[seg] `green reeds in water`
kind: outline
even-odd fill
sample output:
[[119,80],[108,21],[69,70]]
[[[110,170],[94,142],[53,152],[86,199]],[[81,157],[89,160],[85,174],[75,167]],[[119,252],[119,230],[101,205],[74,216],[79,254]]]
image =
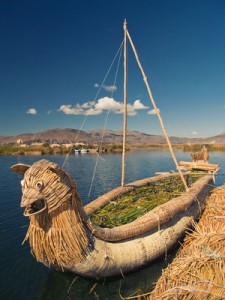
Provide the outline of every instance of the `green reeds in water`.
[[[91,220],[96,224],[102,227],[106,227],[110,228],[122,225],[131,222],[156,207],[172,199],[181,195],[181,193],[185,191],[185,189],[180,177],[171,176],[162,180],[154,182],[144,186],[135,189],[115,199],[109,204],[100,209],[91,216]],[[194,175],[190,174],[187,181],[190,187],[201,175]]]

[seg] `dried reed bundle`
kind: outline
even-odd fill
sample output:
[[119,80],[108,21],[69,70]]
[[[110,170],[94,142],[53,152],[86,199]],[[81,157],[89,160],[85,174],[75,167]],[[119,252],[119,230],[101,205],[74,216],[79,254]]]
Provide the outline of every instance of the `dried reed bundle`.
[[[47,200],[47,209],[38,214],[30,215],[30,224],[24,241],[29,240],[32,253],[38,261],[43,262],[49,266],[56,266],[63,269],[63,266],[67,266],[81,262],[87,255],[90,251],[90,246],[91,236],[87,231],[84,225],[85,216],[82,204],[78,194],[75,182],[70,176],[55,164],[44,160],[42,160],[27,169],[23,184],[23,196],[22,203],[28,204],[35,199],[42,197]],[[43,188],[40,188],[37,184],[43,183]],[[29,204],[24,213],[29,209]]]
[[162,276],[156,284],[155,288],[150,294],[148,299],[152,300],[159,299],[165,300],[178,299],[202,299],[225,299],[225,185],[213,190],[211,196],[207,199],[206,208],[203,215],[198,224],[194,224],[195,230],[189,233],[185,240],[182,248],[175,259],[168,268],[164,270]]
[[[70,266],[73,261],[74,265],[82,261],[90,251],[90,236],[88,236],[79,213],[74,213],[74,205],[68,208],[68,204],[60,206],[55,213],[46,218],[42,215],[34,217],[30,217],[30,223],[25,240],[29,239],[31,250],[32,253],[38,261],[46,263],[49,267],[57,265],[63,269],[63,266]],[[47,230],[43,229],[47,227]]]

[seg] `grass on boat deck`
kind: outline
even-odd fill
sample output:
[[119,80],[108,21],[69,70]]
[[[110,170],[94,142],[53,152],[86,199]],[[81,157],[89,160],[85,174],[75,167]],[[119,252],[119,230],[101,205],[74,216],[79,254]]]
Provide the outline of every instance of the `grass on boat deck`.
[[[156,207],[172,199],[181,195],[185,190],[184,186],[180,177],[171,176],[160,181],[152,182],[147,185],[137,188],[123,195],[116,198],[109,204],[100,209],[91,216],[91,220],[96,224],[102,227],[106,227],[110,228],[121,225],[126,224],[133,221],[151,210]],[[203,175],[190,174],[188,177],[188,185],[189,187]]]

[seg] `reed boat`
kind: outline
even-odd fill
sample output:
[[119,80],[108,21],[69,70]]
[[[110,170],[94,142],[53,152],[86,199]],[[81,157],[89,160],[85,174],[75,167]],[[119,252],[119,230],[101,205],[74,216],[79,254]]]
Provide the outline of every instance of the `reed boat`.
[[[121,186],[103,195],[84,207],[78,191],[74,178],[57,164],[44,159],[36,162],[32,165],[16,164],[10,168],[23,176],[22,184],[22,196],[21,207],[25,207],[24,216],[29,217],[30,223],[25,240],[29,240],[31,251],[37,261],[42,263],[48,267],[61,271],[70,271],[88,277],[102,278],[116,276],[120,276],[145,266],[155,260],[163,257],[181,241],[186,231],[200,215],[206,198],[214,186],[213,180],[219,166],[212,171],[198,173],[194,183],[189,180],[194,174],[191,170],[183,171],[184,166],[180,166],[176,159],[159,110],[156,105],[135,48],[124,21],[124,61],[126,61],[126,43],[128,38],[132,47],[146,85],[150,99],[158,117],[176,167],[178,172],[166,172],[153,177],[125,184],[126,121],[126,64],[124,64],[124,139],[122,157],[122,167]],[[184,189],[178,194],[151,208],[143,209],[143,213],[118,225],[105,226],[94,221],[97,213],[108,205],[115,207],[122,201],[121,197],[129,195],[132,203],[138,203],[137,195],[141,197],[143,188],[147,190],[145,200],[150,203],[149,197],[156,197],[156,189],[148,195],[147,189],[153,189],[160,183],[169,180],[178,180],[178,177]],[[141,204],[138,204],[137,210],[141,210]],[[135,198],[131,195],[135,192]],[[125,210],[122,206],[119,210]]]

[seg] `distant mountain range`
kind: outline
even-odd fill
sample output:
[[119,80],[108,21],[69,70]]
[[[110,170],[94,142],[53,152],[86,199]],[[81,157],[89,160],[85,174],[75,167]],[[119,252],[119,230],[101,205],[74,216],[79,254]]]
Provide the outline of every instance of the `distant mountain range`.
[[[104,133],[103,144],[122,144],[122,131],[120,130],[112,131],[114,130],[109,130],[97,129],[89,131],[80,131],[76,129],[62,129],[56,128],[37,133],[26,133],[14,136],[0,136],[0,144],[15,144],[18,140],[22,140],[23,143],[43,142],[48,143],[73,143],[77,142],[94,144],[95,143],[100,143],[102,139],[103,131]],[[152,144],[166,144],[165,136],[158,135],[154,135],[143,133],[136,131],[127,131],[127,144],[132,145],[145,144],[143,145]],[[185,144],[189,143],[194,144],[198,143],[213,144],[225,144],[225,133],[215,136],[207,138],[187,138],[177,137],[171,136],[170,139],[173,144]]]

